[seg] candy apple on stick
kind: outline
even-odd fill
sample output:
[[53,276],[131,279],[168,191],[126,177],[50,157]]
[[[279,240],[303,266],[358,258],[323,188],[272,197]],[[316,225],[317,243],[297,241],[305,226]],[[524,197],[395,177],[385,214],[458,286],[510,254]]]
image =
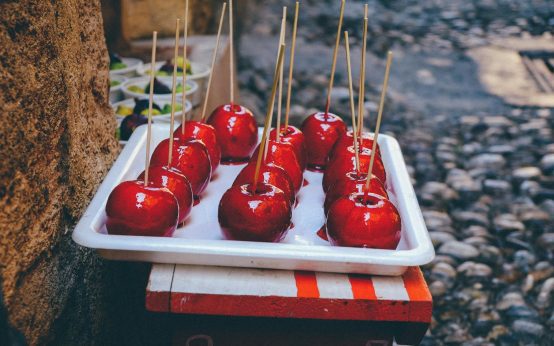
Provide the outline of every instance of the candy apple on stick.
[[[211,164],[208,152],[206,146],[200,141],[193,139],[175,139],[173,130],[174,126],[174,115],[176,87],[176,69],[177,63],[174,66],[173,80],[172,107],[169,138],[160,142],[154,151],[151,161],[152,166],[159,166],[174,167],[189,179],[195,200],[198,200],[200,195],[207,186],[211,176]],[[176,32],[175,55],[175,60],[177,60],[178,50],[178,38],[179,32],[178,28]]]
[[[293,182],[295,193],[298,193],[303,183],[303,170],[299,159],[292,144],[284,142],[279,142],[277,138],[271,141],[267,135],[264,143],[263,158],[263,163],[277,165],[285,170]],[[283,11],[283,15],[281,27],[280,44],[284,44],[284,35],[286,20],[286,6]],[[254,154],[251,159],[251,163],[255,161],[258,153],[261,148],[261,144],[254,152]],[[269,121],[270,125],[272,121],[273,104],[271,104],[269,108],[270,113]],[[282,73],[282,70],[276,72]],[[279,86],[282,87],[282,82]]]
[[230,34],[229,32],[230,44],[230,103],[219,106],[212,112],[207,122],[214,127],[221,147],[221,153],[222,157],[221,162],[229,164],[247,162],[256,145],[258,137],[258,128],[253,113],[245,107],[234,102],[234,72],[233,39],[233,9],[232,0],[229,0],[229,22]]
[[[255,173],[257,164],[257,159],[260,149],[264,153],[258,173],[264,183],[273,185],[282,190],[289,198],[291,202],[291,206],[295,206],[296,194],[295,187],[291,178],[285,169],[270,162],[266,162],[267,156],[267,149],[269,142],[269,136],[267,136],[267,140],[262,141],[263,145],[259,146],[248,165],[243,168],[232,185],[242,185],[251,181],[252,177]],[[283,9],[283,16],[281,24],[280,41],[280,45],[284,43],[284,34],[286,15],[286,6]],[[271,124],[273,109],[273,102],[269,108],[269,124]],[[280,48],[277,54],[277,59],[279,58]],[[278,87],[281,88],[282,84],[281,82]],[[298,169],[296,173],[301,173]]]
[[325,111],[312,114],[305,119],[302,125],[302,131],[305,138],[307,157],[307,165],[309,169],[316,170],[325,170],[327,156],[337,140],[346,130],[346,126],[340,117],[329,112],[331,97],[331,91],[333,86],[337,55],[344,12],[345,0],[342,0],[336,39],[334,50],[326,103]]
[[[328,162],[332,162],[336,154],[341,152],[347,149],[348,147],[353,145],[353,131],[347,131],[339,138],[334,146],[330,152],[328,158]],[[371,149],[373,145],[373,135],[369,133],[365,132],[358,132],[357,136],[359,151],[363,148]],[[381,157],[380,149],[377,144],[377,158]],[[358,118],[358,124],[359,122],[359,116]]]
[[[394,205],[383,196],[368,192],[372,177],[371,164],[366,180],[365,191],[361,193],[356,193],[337,199],[331,206],[327,215],[326,229],[328,238],[332,245],[387,249],[396,249],[400,240],[401,232],[401,220],[398,212]],[[388,52],[387,62],[383,87],[375,132],[374,149],[376,145],[384,103],[384,99],[388,83],[392,53]],[[374,162],[375,154],[373,154],[372,162]]]
[[[202,142],[195,140],[179,140],[175,139],[172,146],[169,145],[169,139],[166,139],[159,143],[154,152],[151,160],[153,166],[163,165],[167,165],[167,162],[171,162],[170,166],[175,168],[185,175],[188,179],[191,185],[195,200],[198,201],[202,192],[204,191],[208,184],[211,176],[211,164],[208,152],[205,146]],[[171,161],[169,161],[169,155],[171,155]]]
[[[149,167],[148,172],[151,182],[159,187],[164,187],[171,191],[177,199],[179,206],[179,223],[183,223],[192,210],[193,202],[193,194],[191,185],[187,177],[177,169],[171,167],[170,157],[166,166],[153,166]],[[175,110],[175,103],[177,64],[173,64],[173,85],[171,109],[171,128],[173,125]],[[177,61],[179,36],[179,18],[176,21],[175,48],[174,61]],[[146,172],[145,170],[139,177],[140,180],[145,176]],[[170,129],[170,144],[172,141],[172,129]]]
[[[156,236],[171,236],[176,228],[179,216],[179,207],[177,199],[167,188],[157,186],[148,179],[151,132],[151,124],[153,97],[153,86],[154,72],[151,72],[150,95],[148,118],[145,173],[144,181],[139,180],[122,182],[110,193],[106,206],[106,226],[108,234],[127,235]],[[153,32],[152,64],[155,63],[157,32]]]
[[[289,199],[282,190],[272,185],[259,181],[259,177],[263,154],[263,147],[258,152],[256,167],[252,183],[232,186],[222,197],[218,211],[218,219],[224,235],[229,239],[240,240],[274,242],[281,240],[285,235],[291,223],[292,209]],[[275,100],[278,75],[283,61],[284,45],[280,45],[280,50],[274,77],[265,123],[262,141],[262,147],[268,134],[271,105]]]
[[[282,142],[278,142],[275,140],[267,140],[266,144],[268,148],[264,160],[264,164],[273,164],[282,168],[285,170],[293,182],[295,193],[298,193],[303,185],[304,178],[303,177],[303,172],[293,146],[289,143]],[[261,146],[258,146],[255,151],[250,163],[255,162],[257,156],[260,150],[265,151]]]
[[278,115],[278,124],[279,132],[275,129],[272,129],[270,133],[270,139],[276,139],[279,133],[279,140],[280,141],[292,144],[294,148],[303,170],[306,168],[306,151],[304,135],[296,126],[289,125],[290,105],[292,86],[292,81],[295,52],[296,39],[299,8],[299,2],[297,1],[295,5],[295,14],[293,28],[291,48],[290,54],[288,82],[285,116],[285,121],[284,126],[280,126],[280,118]]
[[[200,141],[206,146],[209,155],[213,175],[219,165],[221,158],[221,150],[214,127],[202,121],[190,121],[186,123],[185,100],[185,89],[183,89],[182,100],[182,109],[183,109],[181,125],[174,133],[175,138],[182,139],[196,139]],[[224,2],[219,25],[218,32],[216,40],[216,44],[214,49],[208,84],[205,97],[204,110],[204,115],[207,100],[210,90],[216,55],[219,48],[220,37],[226,5]],[[188,0],[186,0],[185,9],[184,47],[183,49],[184,61],[187,60],[188,15]],[[182,84],[186,86],[186,75],[184,72]]]
[[[346,54],[347,70],[349,86],[350,105],[352,120],[353,147],[355,151],[355,169],[345,174],[343,178],[338,180],[331,186],[327,192],[324,205],[324,211],[327,212],[332,203],[341,197],[350,195],[351,193],[364,192],[366,174],[360,171],[360,162],[358,153],[358,149],[356,119],[354,108],[354,96],[352,82],[351,64],[350,57],[349,41],[347,32],[345,32],[345,42]],[[376,193],[379,195],[387,197],[386,189],[378,179],[373,179],[373,184],[368,188],[370,188],[369,192]]]
[[[295,206],[296,194],[293,183],[287,172],[282,168],[270,163],[269,164],[262,162],[262,163],[259,169],[259,174],[261,181],[266,184],[270,184],[280,189],[288,196],[291,206]],[[248,184],[252,181],[252,177],[255,173],[257,162],[249,162],[241,171],[234,180],[233,186]]]
[[[152,166],[148,168],[149,174],[149,178],[152,184],[157,187],[163,187],[168,189],[174,195],[178,202],[179,210],[179,224],[183,223],[187,218],[189,216],[193,206],[193,194],[190,182],[188,181],[187,177],[175,168],[167,166]],[[139,180],[143,180],[145,176],[145,171],[138,178]]]
[[[356,160],[355,155],[356,151],[353,145],[339,152],[337,152],[333,160],[328,163],[327,168],[324,174],[322,183],[324,191],[327,192],[332,185],[338,180],[342,179],[345,174],[356,169]],[[372,150],[364,147],[358,148],[359,170],[365,172],[368,170],[371,160]],[[382,161],[376,156],[374,163],[373,173],[384,185],[386,182],[386,172]]]
[[[327,215],[329,209],[334,202],[341,197],[345,197],[353,193],[362,193],[366,191],[367,173],[360,171],[352,171],[345,174],[344,178],[336,181],[329,189],[325,195],[324,208],[325,215]],[[384,186],[379,179],[374,176],[370,181],[370,185],[367,190],[372,193],[388,198],[388,195]]]
[[[350,104],[352,120],[352,138],[344,135],[340,139],[347,139],[351,138],[351,146],[344,148],[335,146],[329,157],[327,168],[324,174],[323,186],[326,193],[338,181],[346,179],[346,174],[352,172],[359,176],[363,162],[364,171],[366,171],[370,161],[371,155],[371,150],[359,146],[358,133],[356,126],[357,119],[355,115],[352,82],[349,45],[347,32],[345,35],[345,42],[350,98]],[[378,164],[378,168],[375,173],[379,176],[380,180],[384,183],[386,176],[385,171],[381,161],[379,159]],[[364,18],[364,25],[367,21],[367,18]],[[362,110],[358,107],[358,111]]]

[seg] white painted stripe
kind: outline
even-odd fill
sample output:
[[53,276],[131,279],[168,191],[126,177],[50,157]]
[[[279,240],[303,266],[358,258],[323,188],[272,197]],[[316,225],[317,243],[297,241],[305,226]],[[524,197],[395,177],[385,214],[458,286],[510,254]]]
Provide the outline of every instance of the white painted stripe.
[[320,294],[320,298],[339,299],[353,299],[353,295],[351,286],[347,275],[343,274],[337,274],[320,272],[316,272],[316,276],[318,288]]
[[409,297],[404,284],[402,277],[393,277],[375,276],[371,277],[377,298],[377,299],[382,300],[395,300],[408,301]]
[[147,291],[154,292],[170,292],[174,272],[175,264],[153,264],[147,287]]
[[265,296],[297,297],[297,290],[293,271],[257,269],[224,267],[194,266],[190,265],[176,265],[172,288],[172,292],[203,294],[234,295]]

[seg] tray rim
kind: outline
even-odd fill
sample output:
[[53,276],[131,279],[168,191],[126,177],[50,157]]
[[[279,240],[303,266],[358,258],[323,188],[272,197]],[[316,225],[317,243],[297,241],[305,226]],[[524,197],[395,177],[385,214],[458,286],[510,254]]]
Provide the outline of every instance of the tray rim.
[[[121,181],[130,163],[130,158],[136,158],[146,140],[146,126],[140,126],[135,131],[98,188],[95,194],[72,233],[73,240],[79,245],[98,250],[101,255],[110,252],[121,251],[127,253],[137,253],[137,257],[143,258],[142,252],[150,253],[155,257],[162,257],[177,254],[184,256],[215,256],[243,258],[254,258],[258,261],[266,259],[270,262],[287,257],[295,257],[294,261],[316,261],[314,262],[342,265],[374,265],[392,267],[407,267],[427,264],[434,258],[435,252],[410,180],[398,142],[392,136],[379,134],[379,142],[390,156],[390,161],[398,163],[395,167],[396,174],[388,178],[393,180],[393,185],[401,190],[396,192],[397,203],[405,203],[418,208],[406,214],[401,212],[403,222],[415,223],[421,229],[418,233],[406,235],[418,244],[413,249],[397,250],[369,249],[315,245],[307,245],[237,241],[134,236],[109,235],[96,232],[93,227],[107,198],[113,187]],[[251,267],[264,268],[275,268],[275,266],[258,264]],[[245,266],[234,264],[228,264],[224,262],[216,265],[227,266]],[[153,124],[154,127],[167,127],[169,124]],[[159,259],[155,262],[176,263]],[[336,272],[336,270],[321,270],[323,271]],[[187,261],[179,264],[191,263]],[[345,273],[351,271],[338,271]],[[306,251],[308,246],[311,251]]]

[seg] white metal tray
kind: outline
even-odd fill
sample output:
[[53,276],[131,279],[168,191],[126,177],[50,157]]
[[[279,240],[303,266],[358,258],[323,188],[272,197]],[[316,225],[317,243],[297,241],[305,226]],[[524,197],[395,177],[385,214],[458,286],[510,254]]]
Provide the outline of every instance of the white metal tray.
[[[186,264],[302,270],[383,275],[401,275],[408,267],[426,264],[434,258],[434,251],[397,141],[388,135],[379,135],[379,143],[387,175],[387,188],[390,199],[398,208],[402,221],[402,233],[401,240],[396,250],[369,249],[332,246],[316,234],[325,221],[323,210],[324,194],[321,186],[322,174],[306,171],[304,175],[309,184],[302,188],[298,196],[299,202],[293,213],[294,228],[290,229],[284,240],[279,243],[266,243],[226,240],[222,236],[217,218],[218,206],[221,196],[231,185],[243,165],[219,166],[213,179],[183,226],[177,229],[172,238],[154,237],[107,235],[105,225],[105,204],[112,189],[122,181],[135,179],[144,170],[146,134],[146,126],[140,126],[133,134],[108,174],[73,232],[73,240],[82,246],[97,249],[101,256],[110,259]],[[153,148],[169,134],[169,124],[153,124],[152,131]]]

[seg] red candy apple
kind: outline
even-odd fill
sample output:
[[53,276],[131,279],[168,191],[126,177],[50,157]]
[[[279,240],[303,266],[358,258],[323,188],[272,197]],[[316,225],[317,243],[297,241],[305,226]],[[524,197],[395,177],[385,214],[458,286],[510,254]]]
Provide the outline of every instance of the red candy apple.
[[[354,147],[350,146],[345,150],[335,154],[333,160],[328,162],[328,165],[323,178],[323,188],[326,193],[329,189],[337,180],[344,179],[346,173],[356,170],[356,163]],[[368,172],[371,155],[371,150],[366,148],[362,148],[359,151],[359,157],[360,163],[359,172]],[[375,159],[372,173],[384,184],[386,183],[386,174],[384,166],[378,155]]]
[[[329,161],[333,160],[335,153],[340,152],[347,149],[349,146],[353,146],[353,131],[347,131],[338,139],[333,148],[330,152],[328,158]],[[366,148],[371,150],[373,145],[373,136],[366,132],[362,133],[362,138],[358,137],[359,147]],[[380,157],[381,155],[379,145],[376,145],[377,150],[376,154]]]
[[311,115],[305,119],[302,125],[302,131],[304,135],[306,145],[307,167],[316,170],[324,170],[326,165],[327,156],[337,140],[346,130],[346,126],[340,117],[331,113],[326,114],[322,112],[318,112]]
[[333,203],[329,210],[326,225],[327,236],[331,244],[339,246],[372,248],[387,249],[395,250],[400,240],[401,232],[401,221],[399,213],[393,204],[385,198],[376,194],[366,193],[360,194],[352,194],[346,197],[342,197]]
[[252,184],[236,185],[227,190],[220,201],[218,212],[218,219],[223,232],[226,238],[236,240],[254,241],[275,242],[280,241],[285,235],[291,223],[292,209],[288,198],[283,191],[272,185],[258,182],[255,192]]
[[195,139],[201,141],[207,148],[211,163],[212,173],[213,174],[219,165],[221,158],[221,149],[213,126],[197,121],[187,121],[185,124],[185,131],[183,135],[182,130],[182,125],[177,128],[174,133],[174,137],[180,139]]
[[[262,163],[260,167],[259,176],[260,182],[272,185],[282,190],[288,197],[292,206],[294,206],[296,197],[294,186],[291,179],[284,169],[273,164],[266,164]],[[233,183],[233,186],[242,185],[252,182],[255,172],[256,166],[256,162],[251,162],[244,167],[238,175]]]
[[[296,194],[298,193],[303,184],[303,172],[299,161],[296,155],[293,147],[290,143],[280,142],[276,142],[269,139],[268,144],[267,156],[264,162],[267,164],[273,164],[284,169],[292,180]],[[260,147],[258,145],[250,162],[255,164]]]
[[[306,150],[305,139],[303,133],[297,128],[293,126],[289,125],[286,129],[281,126],[280,141],[288,143],[292,145],[299,160],[303,171],[306,167]],[[275,140],[276,138],[276,129],[272,129],[270,132],[270,139]]]
[[106,206],[106,214],[107,216],[106,227],[109,234],[120,235],[155,236],[171,236],[175,230],[178,220],[179,208],[177,200],[175,197],[168,189],[156,187],[149,183],[146,187],[143,181],[135,180],[137,181],[125,181],[116,186],[109,196]]
[[[149,169],[149,181],[153,186],[166,188],[174,195],[178,202],[179,208],[179,224],[183,222],[189,215],[192,209],[193,203],[193,195],[191,186],[186,176],[176,169],[163,166],[151,166]],[[138,178],[140,180],[144,180],[145,173],[143,171]]]
[[347,196],[353,193],[360,193],[367,192],[376,194],[388,198],[388,195],[382,182],[375,176],[371,179],[368,191],[365,191],[367,173],[360,173],[353,171],[346,173],[346,174],[344,179],[337,180],[329,189],[326,194],[324,205],[325,214],[327,214],[330,207],[335,201],[341,197]]
[[222,160],[223,163],[244,162],[248,161],[252,152],[256,145],[258,138],[258,131],[255,119],[251,111],[241,105],[235,104],[226,104],[216,108],[209,117],[208,124],[214,127],[221,150]]
[[[195,198],[199,198],[200,194],[204,191],[208,184],[211,176],[211,164],[208,152],[205,146],[202,142],[195,140],[182,140],[174,139],[171,166],[175,168],[185,175],[189,181]],[[150,164],[152,166],[166,166],[168,162],[168,157],[169,139],[165,139],[157,146],[153,153]]]

